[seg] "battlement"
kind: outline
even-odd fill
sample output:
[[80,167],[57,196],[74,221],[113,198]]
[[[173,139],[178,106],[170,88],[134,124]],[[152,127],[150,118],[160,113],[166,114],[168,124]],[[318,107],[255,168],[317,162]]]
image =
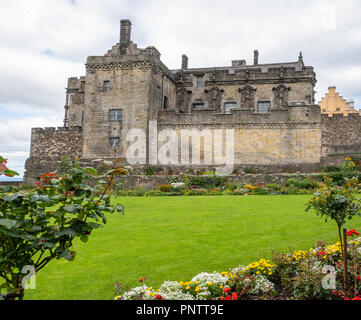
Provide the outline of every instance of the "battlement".
[[82,132],[82,127],[78,126],[72,126],[68,127],[49,127],[39,128],[41,127],[36,128],[32,128],[32,132],[40,134],[40,133],[44,133],[55,132],[53,133],[59,132],[57,133],[66,132]]

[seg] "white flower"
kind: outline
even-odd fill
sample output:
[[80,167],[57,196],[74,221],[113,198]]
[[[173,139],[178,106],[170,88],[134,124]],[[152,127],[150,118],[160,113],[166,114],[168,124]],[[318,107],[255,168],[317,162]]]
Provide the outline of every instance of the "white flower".
[[197,281],[201,289],[204,285],[204,287],[207,288],[208,283],[211,282],[216,285],[222,285],[224,286],[227,282],[229,278],[225,276],[223,276],[219,273],[218,272],[208,273],[204,272],[202,273],[201,273],[192,278],[191,282]]
[[274,284],[267,279],[267,278],[262,275],[257,275],[254,280],[253,283],[252,288],[249,293],[253,295],[258,295],[261,293],[266,294],[273,290],[274,290]]
[[140,286],[133,288],[130,290],[124,293],[119,299],[120,300],[133,300],[137,299],[144,300],[154,300],[155,298],[154,296],[150,294],[154,290],[150,287],[148,287],[144,284],[141,286]]
[[166,281],[160,286],[158,294],[162,295],[162,297],[166,300],[192,300],[196,299],[189,293],[186,293],[182,292],[181,288],[178,282],[174,281]]

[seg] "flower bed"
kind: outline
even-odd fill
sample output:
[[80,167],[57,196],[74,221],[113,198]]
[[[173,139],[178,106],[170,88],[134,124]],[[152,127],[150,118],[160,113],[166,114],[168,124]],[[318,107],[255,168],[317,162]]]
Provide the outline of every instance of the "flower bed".
[[[361,256],[361,237],[348,242],[348,272],[349,282],[353,284],[352,289],[347,294],[343,290],[343,268],[340,242],[330,245],[326,245],[320,242],[314,247],[307,250],[302,250],[291,253],[275,253],[272,260],[261,259],[246,266],[239,266],[228,271],[208,273],[204,272],[197,275],[188,281],[166,281],[157,289],[147,286],[144,279],[140,279],[141,285],[125,291],[119,283],[115,284],[116,289],[115,300],[255,300],[306,300],[310,299],[345,300],[360,300],[361,280],[360,262]],[[350,232],[349,236],[357,235],[357,232]]]

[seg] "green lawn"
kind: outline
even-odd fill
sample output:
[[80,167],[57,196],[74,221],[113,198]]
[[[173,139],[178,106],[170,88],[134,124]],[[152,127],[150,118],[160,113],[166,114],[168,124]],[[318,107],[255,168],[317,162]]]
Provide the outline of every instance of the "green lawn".
[[[312,212],[305,213],[305,205],[309,197],[301,195],[288,196],[204,196],[182,197],[132,197],[118,198],[113,200],[125,205],[126,215],[110,215],[106,227],[94,231],[88,243],[75,242],[75,248],[77,255],[73,262],[62,260],[52,262],[36,275],[37,290],[26,290],[25,299],[110,299],[114,291],[112,285],[117,280],[130,287],[138,285],[137,279],[144,277],[148,279],[147,284],[157,287],[165,280],[188,280],[200,272],[224,271],[239,264],[247,264],[262,257],[270,259],[272,250],[307,249],[318,240],[332,242],[337,241],[337,228],[333,221],[326,223]],[[361,217],[355,217],[350,225],[357,230],[361,227]]]

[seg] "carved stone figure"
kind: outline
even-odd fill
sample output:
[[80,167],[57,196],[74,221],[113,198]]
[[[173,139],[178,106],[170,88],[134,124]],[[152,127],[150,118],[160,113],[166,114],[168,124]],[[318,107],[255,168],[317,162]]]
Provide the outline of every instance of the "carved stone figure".
[[242,88],[239,88],[238,90],[241,94],[241,108],[250,109],[254,107],[254,93],[256,90],[256,89],[249,85],[247,85]]
[[288,87],[283,84],[280,85],[272,89],[274,92],[274,99],[276,108],[283,109],[288,107],[288,92],[290,91],[290,87]]
[[224,90],[219,88],[219,87],[214,86],[208,90],[206,88],[205,93],[209,93],[209,105],[214,109],[217,111],[220,111],[220,108],[221,96],[224,91]]

